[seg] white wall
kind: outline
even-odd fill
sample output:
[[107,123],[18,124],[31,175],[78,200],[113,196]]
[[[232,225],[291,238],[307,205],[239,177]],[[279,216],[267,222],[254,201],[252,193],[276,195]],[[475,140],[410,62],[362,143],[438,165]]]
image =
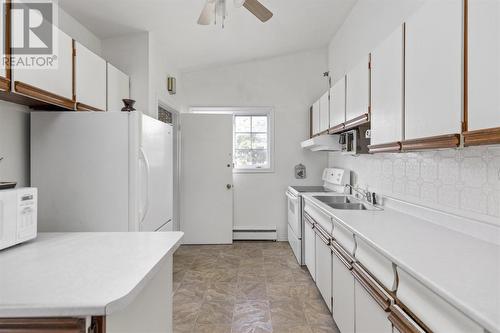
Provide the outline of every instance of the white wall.
[[102,49],[101,40],[95,35],[86,27],[79,22],[62,9],[58,7],[58,27],[67,34],[92,51],[100,56],[102,53]]
[[[461,150],[448,150],[398,154],[365,155],[357,157],[346,156],[336,153],[329,153],[329,165],[333,167],[342,167],[353,171],[355,185],[386,195],[456,214],[498,224],[500,215],[500,147],[480,147]],[[351,69],[360,59],[368,54],[409,16],[419,8],[424,1],[420,0],[359,0],[341,28],[331,41],[329,48],[329,65],[335,80]]]
[[150,114],[149,109],[149,70],[150,66],[149,61],[149,32],[143,32],[102,40],[102,56],[119,69],[130,76],[131,84],[131,89],[130,93],[132,99],[136,100],[135,108],[140,111]]
[[[320,184],[321,174],[327,163],[327,153],[311,153],[300,148],[300,142],[308,137],[309,122],[308,113],[309,106],[327,89],[327,81],[321,76],[327,67],[327,53],[324,48],[290,55],[209,69],[183,74],[181,78],[186,104],[192,106],[269,106],[275,107],[275,172],[270,174],[234,174],[235,226],[277,226],[279,240],[285,240],[287,236],[287,225],[285,192],[288,185]],[[308,178],[302,181],[294,179],[294,165],[302,163],[307,166]]]
[[29,117],[28,108],[14,104],[0,101],[0,157],[4,158],[0,163],[0,181],[16,181],[20,187],[29,185]]
[[152,33],[150,33],[149,40],[149,60],[150,66],[149,70],[150,82],[150,90],[149,101],[150,109],[157,113],[158,100],[175,110],[180,112],[182,108],[182,89],[177,89],[177,93],[174,95],[170,95],[167,90],[167,77],[172,76],[176,78],[178,87],[179,87],[181,79],[178,70],[174,67],[170,65],[171,61],[169,55],[168,48],[166,48],[158,42],[158,38]]

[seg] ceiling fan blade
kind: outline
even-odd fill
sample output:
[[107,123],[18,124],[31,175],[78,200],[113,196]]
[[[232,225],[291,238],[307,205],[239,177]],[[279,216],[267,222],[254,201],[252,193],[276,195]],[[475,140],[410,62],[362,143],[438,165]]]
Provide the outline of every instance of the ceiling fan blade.
[[215,3],[211,1],[207,1],[207,2],[204,7],[197,22],[200,25],[209,25],[213,22],[214,10]]
[[257,0],[246,0],[243,4],[243,6],[259,19],[263,22],[265,22],[269,20],[273,15],[274,14],[270,11],[263,5]]

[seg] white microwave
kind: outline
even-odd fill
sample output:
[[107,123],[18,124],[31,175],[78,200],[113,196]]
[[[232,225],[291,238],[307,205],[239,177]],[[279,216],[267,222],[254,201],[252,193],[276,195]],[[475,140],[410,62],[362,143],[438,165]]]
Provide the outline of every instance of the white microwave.
[[19,188],[21,189],[0,190],[0,250],[4,249],[29,240],[36,238],[37,232],[37,188]]

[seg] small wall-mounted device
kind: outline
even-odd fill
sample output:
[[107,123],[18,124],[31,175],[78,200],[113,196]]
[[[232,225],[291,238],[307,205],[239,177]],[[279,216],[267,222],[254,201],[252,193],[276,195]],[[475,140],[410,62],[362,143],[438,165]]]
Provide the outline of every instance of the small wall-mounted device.
[[370,139],[366,137],[366,129],[362,128],[357,128],[359,129],[354,129],[340,134],[339,141],[341,145],[343,154],[351,155],[355,155],[368,153],[368,146],[370,143]]
[[298,179],[306,179],[307,175],[306,170],[306,166],[302,164],[300,164],[295,166],[295,178]]
[[167,80],[167,89],[170,95],[175,95],[176,93],[176,78],[174,77],[168,77]]

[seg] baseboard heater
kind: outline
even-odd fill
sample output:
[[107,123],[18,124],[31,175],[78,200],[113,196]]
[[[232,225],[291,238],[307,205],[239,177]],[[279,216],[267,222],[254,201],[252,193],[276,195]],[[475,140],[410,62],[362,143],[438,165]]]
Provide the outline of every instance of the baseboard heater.
[[260,240],[277,241],[277,230],[275,225],[271,227],[233,227],[233,240]]

